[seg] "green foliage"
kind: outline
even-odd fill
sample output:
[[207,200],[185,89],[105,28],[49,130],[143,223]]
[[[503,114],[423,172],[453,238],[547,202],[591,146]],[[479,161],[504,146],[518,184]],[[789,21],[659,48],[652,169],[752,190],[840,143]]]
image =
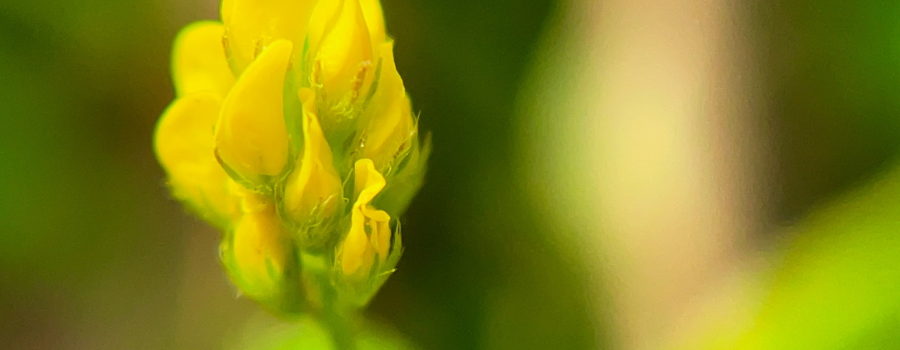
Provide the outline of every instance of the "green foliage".
[[[285,350],[308,349],[324,350],[335,349],[331,336],[327,329],[313,319],[306,317],[288,324],[270,325],[257,324],[249,329],[246,337],[238,345],[227,346],[231,350]],[[381,328],[375,324],[364,324],[364,327],[356,337],[357,341],[356,350],[397,350],[414,349],[411,345],[389,329]]]

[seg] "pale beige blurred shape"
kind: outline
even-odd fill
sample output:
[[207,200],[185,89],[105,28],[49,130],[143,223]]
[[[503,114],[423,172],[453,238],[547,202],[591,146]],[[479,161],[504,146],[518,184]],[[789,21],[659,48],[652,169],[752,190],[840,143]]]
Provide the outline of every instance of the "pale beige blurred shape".
[[765,182],[765,143],[759,116],[765,109],[759,104],[757,71],[753,69],[752,38],[742,24],[741,12],[727,1],[674,0],[670,1],[635,0],[573,1],[563,6],[554,28],[545,37],[531,88],[523,95],[523,112],[532,115],[532,122],[523,129],[524,144],[532,144],[525,157],[526,167],[533,170],[531,181],[550,184],[537,187],[536,199],[553,212],[560,225],[570,225],[585,249],[584,254],[606,282],[595,286],[612,299],[612,310],[598,302],[596,313],[610,318],[617,349],[666,349],[717,313],[739,314],[729,303],[735,298],[726,291],[735,289],[748,265],[747,247],[768,220],[762,205],[772,184]]

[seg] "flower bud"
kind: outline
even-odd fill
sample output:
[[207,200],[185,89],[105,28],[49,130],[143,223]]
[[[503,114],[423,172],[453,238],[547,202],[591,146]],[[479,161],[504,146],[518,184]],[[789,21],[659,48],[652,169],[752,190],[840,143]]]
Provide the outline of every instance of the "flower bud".
[[361,306],[366,304],[392,273],[402,253],[402,245],[399,227],[395,232],[391,230],[390,223],[391,219],[388,213],[373,206],[372,202],[385,187],[385,179],[374,167],[373,161],[367,159],[361,159],[355,163],[355,200],[351,212],[351,220],[349,229],[339,246],[336,255],[333,282],[342,298],[352,305]]
[[234,283],[247,295],[266,304],[281,304],[287,292],[284,288],[287,282],[291,255],[291,243],[277,216],[274,205],[265,198],[253,193],[247,193],[243,206],[244,212],[230,236],[230,240],[223,242],[223,260]]
[[274,177],[281,174],[287,163],[289,150],[288,139],[283,110],[283,86],[293,46],[290,41],[280,40],[272,43],[242,74],[224,101],[216,129],[216,154],[223,165],[236,180],[254,188],[268,185]]
[[[225,36],[225,41],[231,64],[237,73],[243,71],[260,53],[261,49],[280,39],[286,39],[292,41],[295,47],[302,47],[310,15],[318,0],[223,0],[221,6],[221,17],[227,29]],[[323,0],[328,2],[333,0]]]
[[[329,109],[339,113],[346,113],[371,84],[374,74],[372,38],[359,0],[320,1],[310,21],[309,36],[311,47],[312,75],[310,79],[313,86],[318,87],[322,99],[326,102]],[[372,7],[371,12],[377,12]]]
[[324,136],[317,117],[315,97],[312,90],[305,88],[300,91],[300,99],[303,104],[302,126],[303,130],[303,149],[301,158],[293,171],[288,177],[285,187],[283,202],[285,212],[293,222],[307,227],[312,226],[334,215],[337,209],[342,202],[342,192],[341,181],[334,167],[331,149]]

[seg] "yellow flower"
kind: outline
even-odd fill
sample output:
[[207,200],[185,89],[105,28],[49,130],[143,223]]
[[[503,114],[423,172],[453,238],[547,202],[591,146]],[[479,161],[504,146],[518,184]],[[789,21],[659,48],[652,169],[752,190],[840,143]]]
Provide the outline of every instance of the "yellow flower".
[[386,212],[377,209],[370,204],[386,185],[385,179],[374,167],[373,162],[369,159],[361,159],[355,163],[355,196],[356,200],[352,207],[350,228],[339,250],[340,263],[343,274],[350,276],[367,276],[376,261],[383,264],[388,256],[391,235],[390,222],[390,217]]
[[303,119],[302,123],[304,140],[303,153],[297,167],[288,178],[285,187],[284,202],[285,210],[295,223],[315,223],[315,218],[324,218],[332,216],[342,200],[342,191],[341,182],[334,167],[332,153],[319,124],[316,110],[315,97],[312,90],[304,88],[300,92],[300,99],[303,104]]
[[290,41],[280,40],[272,43],[242,74],[225,99],[216,128],[216,153],[223,164],[241,179],[258,186],[269,184],[275,176],[281,174],[287,164],[289,151],[288,138],[284,117],[283,88],[293,46]]

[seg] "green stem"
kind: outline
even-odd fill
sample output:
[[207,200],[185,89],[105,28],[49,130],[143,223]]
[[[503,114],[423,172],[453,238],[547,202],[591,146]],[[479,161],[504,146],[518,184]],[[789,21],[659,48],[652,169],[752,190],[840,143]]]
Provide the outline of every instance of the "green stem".
[[330,270],[325,262],[329,260],[325,255],[302,252],[301,255],[306,268],[311,272],[314,279],[320,292],[321,300],[321,309],[315,313],[323,325],[327,329],[331,336],[335,350],[356,350],[356,342],[355,331],[352,320],[352,314],[341,305],[338,294],[333,285],[329,273]]
[[335,350],[356,350],[355,335],[352,325],[347,317],[336,310],[325,310],[323,320],[331,335]]

